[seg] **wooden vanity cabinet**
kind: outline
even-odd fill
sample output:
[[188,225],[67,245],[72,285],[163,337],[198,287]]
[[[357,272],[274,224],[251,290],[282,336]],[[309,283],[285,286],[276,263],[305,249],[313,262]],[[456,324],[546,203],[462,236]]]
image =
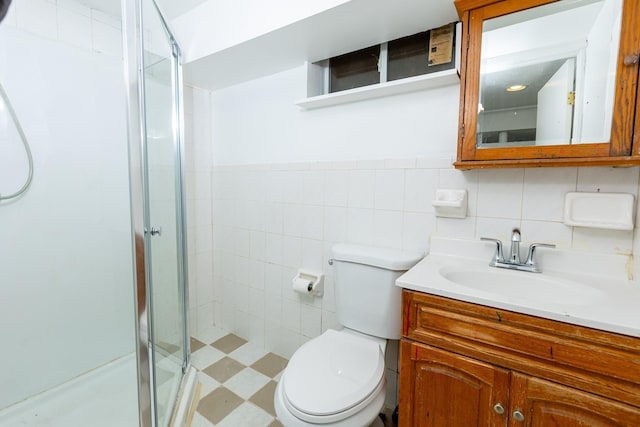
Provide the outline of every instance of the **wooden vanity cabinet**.
[[400,426],[459,427],[484,426],[571,427],[640,426],[640,339],[577,326],[416,292],[403,290],[403,336],[400,349],[400,379],[399,416]]
[[[640,409],[602,397],[584,392],[537,378],[513,372],[512,376],[510,405],[512,410],[519,410],[525,416],[526,426],[537,427],[545,427],[554,426],[563,427],[576,426],[603,427],[626,426],[638,426],[640,422]],[[511,425],[518,425],[517,420],[512,420]]]
[[507,414],[497,414],[492,407],[497,403],[502,401],[505,406],[508,401],[509,382],[510,376],[507,370],[457,354],[426,345],[403,340],[401,344],[400,389],[400,410],[399,414],[400,426],[432,427],[441,426],[506,426]]

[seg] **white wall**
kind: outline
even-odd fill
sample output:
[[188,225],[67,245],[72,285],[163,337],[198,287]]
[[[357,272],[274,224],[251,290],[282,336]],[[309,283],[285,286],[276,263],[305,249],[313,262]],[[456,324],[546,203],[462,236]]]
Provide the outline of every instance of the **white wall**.
[[483,132],[499,131],[506,130],[529,129],[536,128],[537,109],[534,105],[530,107],[514,108],[513,109],[493,111],[484,111],[478,115],[478,123]]
[[184,92],[185,138],[185,170],[187,213],[188,263],[190,310],[190,326],[192,331],[205,330],[214,323],[213,272],[213,234],[212,211],[212,176],[213,166],[211,160],[211,123],[210,92],[200,89],[186,86]]
[[[97,19],[100,15],[73,3],[29,0],[14,1],[8,19],[0,25],[0,79],[8,92],[32,148],[35,168],[32,186],[24,196],[14,201],[0,203],[0,330],[4,350],[0,355],[0,408],[61,383],[134,350],[133,293],[125,104],[119,29]],[[13,185],[15,175],[27,173],[23,157],[7,157],[20,151],[14,147],[20,141],[12,140],[13,149],[6,151],[0,143],[0,192],[11,191],[3,185]]]
[[38,36],[53,40],[57,40],[61,43],[97,53],[118,57],[122,57],[121,24],[118,17],[114,17],[94,9],[85,6],[73,0],[61,0],[57,2],[48,0],[14,0],[5,19],[2,23],[3,27],[17,27],[22,30]]
[[567,102],[567,97],[570,92],[574,90],[576,62],[575,58],[569,58],[564,63],[537,93],[537,107],[535,145],[560,145],[572,140],[572,122],[574,110],[574,106]]
[[213,163],[217,165],[335,160],[400,158],[409,157],[450,157],[455,155],[456,149],[450,142],[456,139],[459,87],[455,85],[437,89],[307,111],[301,109],[293,103],[306,97],[306,67],[301,66],[288,71],[214,92],[212,97]]
[[[640,253],[640,246],[634,232],[573,228],[562,224],[564,196],[568,191],[606,191],[638,194],[640,168],[571,168],[458,171],[451,166],[456,151],[459,86],[455,86],[303,112],[293,102],[303,97],[306,79],[302,67],[211,93],[213,187],[213,281],[198,307],[213,305],[213,323],[288,358],[301,344],[336,324],[332,271],[327,264],[331,246],[338,241],[428,252],[430,235],[472,239],[485,235],[508,240],[513,227],[521,228],[524,242],[541,241],[580,251],[619,254],[623,256]],[[460,188],[469,191],[468,217],[464,219],[436,218],[431,203],[437,188]],[[299,267],[321,270],[326,274],[326,292],[323,298],[310,298],[292,292],[290,281]],[[387,364],[391,385],[397,376],[397,356],[393,343]],[[195,176],[196,184],[208,188],[207,173]],[[392,385],[386,403],[393,407],[396,397]],[[206,139],[199,139],[202,152],[206,153]]]
[[580,142],[600,142],[605,141],[611,136],[611,114],[613,107],[616,85],[616,69],[620,35],[622,2],[618,0],[607,0],[589,34],[585,60],[584,87],[576,90],[583,90],[582,107],[582,124]]

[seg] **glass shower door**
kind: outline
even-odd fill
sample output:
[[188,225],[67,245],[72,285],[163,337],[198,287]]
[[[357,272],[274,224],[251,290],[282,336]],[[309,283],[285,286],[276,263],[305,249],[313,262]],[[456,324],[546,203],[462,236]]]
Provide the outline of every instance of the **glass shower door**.
[[144,95],[147,198],[147,214],[145,242],[149,261],[148,270],[150,289],[149,301],[150,309],[150,355],[157,426],[167,426],[171,418],[188,357],[186,334],[186,285],[181,167],[181,84],[179,58],[179,51],[153,1],[142,0],[144,66],[143,71]]

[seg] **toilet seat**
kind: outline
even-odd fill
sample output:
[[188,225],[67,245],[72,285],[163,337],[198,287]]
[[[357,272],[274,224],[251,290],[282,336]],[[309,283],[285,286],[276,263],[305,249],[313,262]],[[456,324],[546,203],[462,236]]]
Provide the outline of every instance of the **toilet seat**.
[[297,417],[306,421],[319,424],[334,422],[348,417],[370,403],[384,386],[384,357],[377,341],[344,332],[327,330],[324,334],[306,343],[296,351],[285,370],[281,379],[283,390],[284,403],[288,410]]

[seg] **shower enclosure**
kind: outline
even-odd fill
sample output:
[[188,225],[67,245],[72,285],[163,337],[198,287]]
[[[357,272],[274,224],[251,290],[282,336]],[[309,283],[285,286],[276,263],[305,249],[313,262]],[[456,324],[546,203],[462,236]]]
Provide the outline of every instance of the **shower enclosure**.
[[[183,403],[192,397],[195,375],[190,365],[187,317],[186,250],[182,188],[182,120],[180,51],[153,0],[123,0],[122,26],[126,49],[111,54],[60,40],[66,28],[46,33],[48,21],[27,21],[28,1],[14,0],[11,8],[25,6],[17,20],[11,10],[0,26],[0,78],[15,115],[0,98],[0,194],[12,194],[30,174],[19,128],[29,141],[33,160],[33,176],[30,187],[18,197],[0,201],[0,334],[4,350],[0,355],[0,425],[122,427],[179,425],[186,412]],[[65,16],[74,11],[59,9],[56,16]],[[72,2],[58,3],[46,6],[62,8]],[[97,27],[103,23],[90,21]]]
[[131,180],[132,193],[142,196],[132,198],[133,221],[136,243],[138,328],[140,349],[149,346],[148,351],[138,351],[138,363],[140,367],[148,366],[151,376],[147,379],[147,369],[139,369],[139,380],[141,384],[140,405],[143,415],[147,410],[156,415],[158,425],[167,425],[177,399],[181,384],[186,380],[192,385],[195,380],[195,370],[189,370],[189,345],[187,320],[186,251],[182,161],[183,141],[182,86],[180,50],[154,0],[143,0],[139,2],[127,2],[124,9],[127,59]]

